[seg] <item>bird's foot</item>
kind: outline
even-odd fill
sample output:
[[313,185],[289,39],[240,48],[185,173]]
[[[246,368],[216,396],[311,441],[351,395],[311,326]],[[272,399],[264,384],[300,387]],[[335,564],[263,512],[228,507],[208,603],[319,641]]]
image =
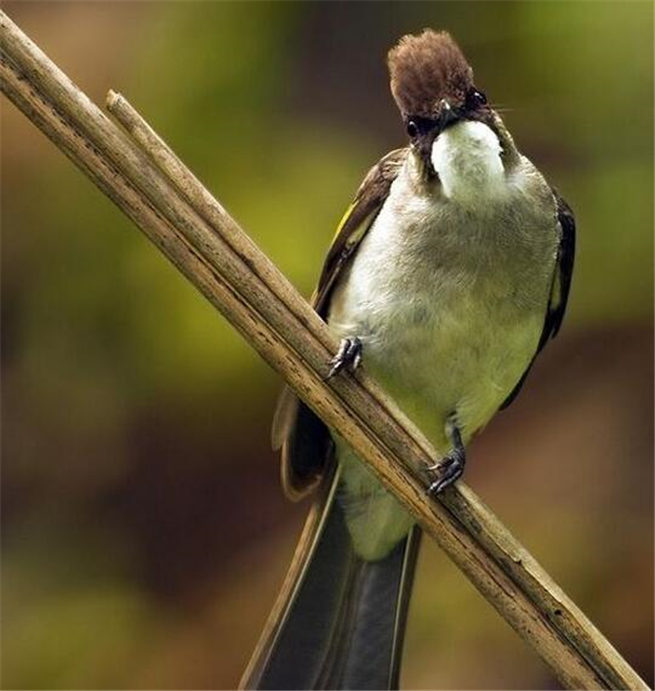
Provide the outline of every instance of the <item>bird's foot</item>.
[[338,351],[334,357],[330,362],[331,368],[325,380],[330,379],[343,370],[347,368],[354,372],[361,363],[363,346],[361,341],[358,337],[342,338]]
[[463,452],[457,449],[446,456],[437,463],[428,467],[429,472],[437,474],[437,478],[428,486],[427,493],[434,497],[459,479],[463,473],[465,465],[465,456]]
[[427,491],[430,496],[435,496],[454,483],[463,473],[466,460],[466,452],[463,444],[459,428],[457,425],[454,412],[450,417],[447,423],[447,431],[453,445],[453,451],[435,464],[427,468],[428,472],[436,474],[436,479],[429,484]]

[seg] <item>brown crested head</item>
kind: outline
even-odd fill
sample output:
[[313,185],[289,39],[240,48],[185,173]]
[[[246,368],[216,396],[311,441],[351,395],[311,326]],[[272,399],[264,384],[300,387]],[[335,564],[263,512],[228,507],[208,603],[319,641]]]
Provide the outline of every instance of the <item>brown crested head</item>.
[[403,36],[396,45],[389,51],[388,58],[392,94],[404,119],[415,116],[427,118],[434,118],[440,110],[439,105],[444,98],[453,106],[464,102],[469,92],[473,87],[473,72],[460,49],[448,32],[426,29],[419,34]]

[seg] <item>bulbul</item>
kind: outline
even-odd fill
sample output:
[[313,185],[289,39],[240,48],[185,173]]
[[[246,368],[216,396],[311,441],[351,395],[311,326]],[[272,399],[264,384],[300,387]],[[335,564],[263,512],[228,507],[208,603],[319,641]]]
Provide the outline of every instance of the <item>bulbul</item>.
[[[500,410],[508,406],[521,388],[537,354],[559,330],[566,307],[574,261],[575,227],[572,211],[529,160],[519,152],[501,118],[474,83],[472,69],[449,33],[425,30],[418,35],[405,35],[388,54],[391,90],[402,117],[410,144],[383,157],[369,172],[336,231],[312,303],[342,342],[329,375],[358,366],[360,360],[434,445],[442,460],[432,465],[428,491],[436,495],[460,477],[464,468],[466,443]],[[321,485],[285,585],[241,684],[251,688],[298,689],[397,689],[403,635],[420,534],[411,517],[342,440],[288,390],[282,394],[274,422],[273,440],[282,450],[282,480],[287,495],[295,500]]]

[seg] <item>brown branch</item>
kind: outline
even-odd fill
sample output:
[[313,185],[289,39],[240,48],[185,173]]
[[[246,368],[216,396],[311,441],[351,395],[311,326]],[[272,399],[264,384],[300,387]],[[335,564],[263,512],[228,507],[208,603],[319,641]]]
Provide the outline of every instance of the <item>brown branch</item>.
[[110,91],[107,105],[126,131],[115,126],[4,14],[0,13],[2,48],[1,73],[3,91],[59,148],[101,188],[137,225],[331,428],[337,430],[415,517],[485,597],[542,658],[567,688],[648,689],[644,682],[480,500],[462,482],[445,493],[440,501],[429,499],[415,470],[435,461],[435,452],[424,437],[364,372],[324,381],[336,343],[328,328],[277,269],[135,111],[122,97]]

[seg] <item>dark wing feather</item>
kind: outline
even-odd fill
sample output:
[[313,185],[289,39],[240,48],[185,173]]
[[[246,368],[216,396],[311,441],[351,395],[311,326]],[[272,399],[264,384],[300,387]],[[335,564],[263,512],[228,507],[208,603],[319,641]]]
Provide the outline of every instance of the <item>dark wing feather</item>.
[[572,278],[574,263],[576,234],[575,219],[571,208],[557,191],[553,190],[557,206],[557,214],[561,230],[561,234],[558,258],[558,270],[556,274],[556,280],[559,288],[558,303],[549,305],[548,315],[541,338],[539,348],[541,349],[549,338],[554,338],[559,331],[565,314]]
[[312,303],[318,313],[325,318],[328,310],[330,294],[336,280],[375,219],[387,196],[390,188],[407,156],[408,148],[393,150],[383,157],[368,173],[359,188],[354,199],[341,220],[323,266],[317,288],[312,299]]
[[560,240],[550,297],[545,317],[543,329],[538,345],[537,350],[524,374],[501,406],[501,410],[509,406],[515,398],[522,387],[536,357],[550,339],[556,336],[561,326],[567,306],[573,272],[575,252],[575,238],[576,232],[574,215],[570,207],[556,190],[552,190],[556,206],[556,211],[560,229]]
[[[306,495],[319,481],[331,449],[331,439],[327,429],[318,417],[286,387],[281,394],[273,421],[272,438],[274,448],[281,448],[281,470],[282,482],[286,495],[292,499],[299,499]],[[322,269],[317,288],[312,298],[312,305],[323,318],[327,317],[331,293],[340,275],[373,222],[388,195],[390,187],[407,155],[408,149],[400,149],[391,152],[381,159],[369,172],[358,190],[354,200],[346,212],[338,228]]]

